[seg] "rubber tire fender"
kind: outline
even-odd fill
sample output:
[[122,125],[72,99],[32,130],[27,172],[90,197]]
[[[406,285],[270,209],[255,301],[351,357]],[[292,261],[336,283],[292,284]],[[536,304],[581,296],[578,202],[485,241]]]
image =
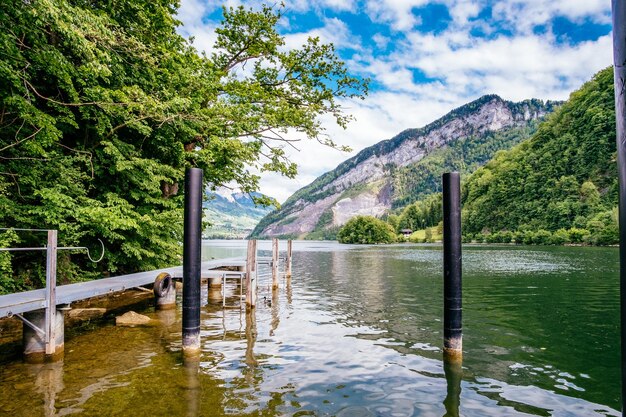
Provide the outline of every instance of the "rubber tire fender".
[[170,274],[165,272],[161,272],[157,277],[154,282],[153,291],[156,297],[164,297],[170,288],[173,284],[172,278]]

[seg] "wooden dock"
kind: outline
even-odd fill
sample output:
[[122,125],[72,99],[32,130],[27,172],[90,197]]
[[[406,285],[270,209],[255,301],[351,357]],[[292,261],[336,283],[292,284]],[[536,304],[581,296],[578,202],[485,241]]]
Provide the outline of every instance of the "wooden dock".
[[[35,230],[41,232],[47,232],[48,242],[46,246],[36,247],[0,248],[0,251],[46,251],[46,288],[4,295],[0,295],[0,319],[15,316],[23,322],[24,357],[26,361],[39,362],[45,360],[56,360],[62,357],[64,342],[64,312],[71,307],[72,302],[103,296],[130,289],[153,285],[157,308],[162,309],[176,307],[176,287],[172,280],[183,278],[183,266],[178,266],[60,286],[56,285],[57,250],[87,250],[87,256],[94,262],[100,261],[92,259],[86,247],[58,247],[57,242],[58,230]],[[267,264],[272,268],[273,288],[277,290],[279,257],[278,240],[274,238],[272,258],[257,258],[256,241],[250,241],[246,257],[234,257],[201,262],[200,270],[196,267],[191,276],[195,276],[199,273],[201,279],[213,280],[222,286],[222,304],[226,305],[226,292],[224,288],[226,278],[240,281],[240,299],[243,304],[243,291],[245,278],[246,297],[245,304],[250,308],[254,308],[256,299],[257,275],[257,264]],[[288,254],[287,265],[291,264],[291,242],[288,242]],[[200,285],[192,280],[184,282],[184,285]]]
[[[164,272],[168,273],[174,278],[182,278],[182,266],[167,268],[78,283],[58,286],[56,288],[56,305],[67,305],[73,302],[100,296],[146,285],[153,284],[158,274]],[[15,315],[46,308],[46,289],[34,290],[0,296],[0,318],[9,317]],[[235,266],[244,268],[246,264],[245,258],[226,258],[203,262],[201,276],[208,275],[209,270]]]

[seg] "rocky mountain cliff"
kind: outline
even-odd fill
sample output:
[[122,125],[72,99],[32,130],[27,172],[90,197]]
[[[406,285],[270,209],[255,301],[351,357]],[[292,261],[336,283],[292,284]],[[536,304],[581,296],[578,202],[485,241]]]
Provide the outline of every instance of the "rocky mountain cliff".
[[[418,165],[452,144],[464,142],[463,148],[482,148],[482,153],[468,164],[463,161],[443,161],[440,165],[441,169],[449,169],[450,163],[459,163],[476,167],[487,162],[498,149],[509,148],[519,141],[509,144],[501,138],[508,136],[519,138],[521,134],[530,135],[528,131],[535,121],[542,118],[559,103],[534,99],[515,103],[506,101],[495,95],[488,95],[454,110],[443,117],[422,128],[405,130],[391,139],[382,141],[363,150],[331,171],[324,174],[289,198],[279,210],[272,212],[262,219],[252,233],[254,237],[285,236],[303,238],[312,233],[317,237],[324,237],[324,230],[335,230],[356,215],[371,215],[379,217],[394,207],[400,207],[414,201],[410,188],[419,188],[424,180]],[[438,184],[434,184],[427,192],[437,191]],[[499,144],[492,146],[492,140]]]

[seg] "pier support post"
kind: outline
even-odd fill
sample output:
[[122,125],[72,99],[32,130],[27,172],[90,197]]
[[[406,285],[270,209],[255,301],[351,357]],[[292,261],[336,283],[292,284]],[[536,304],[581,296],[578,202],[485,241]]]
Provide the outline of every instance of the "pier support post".
[[56,351],[56,345],[57,336],[54,332],[57,330],[56,287],[57,253],[57,242],[58,230],[48,230],[48,236],[46,256],[46,288],[45,292],[46,296],[45,323],[44,325],[45,355],[54,355]]
[[24,360],[28,363],[42,363],[48,361],[55,361],[63,358],[64,348],[64,315],[63,311],[56,311],[55,307],[54,321],[52,323],[52,333],[53,337],[51,341],[54,343],[55,349],[52,353],[48,351],[44,329],[46,328],[47,322],[47,309],[42,309],[24,313],[23,319],[23,348]]
[[460,195],[460,176],[458,172],[444,173],[442,178],[443,186],[443,223],[444,279],[444,354],[450,357],[462,358],[462,264],[461,241],[461,218]]
[[272,285],[273,289],[278,288],[279,284],[278,276],[279,266],[279,242],[277,238],[273,238],[272,241]]
[[257,272],[257,240],[248,240],[247,248],[246,271],[246,304],[248,308],[253,308],[256,306]]
[[621,311],[620,315],[621,325],[621,388],[622,410],[626,410],[626,5],[624,1],[618,0],[612,0],[613,44],[614,66],[614,81],[616,120],[617,133],[616,137],[619,189],[619,217],[620,245],[619,249],[620,257],[620,305]]
[[286,269],[286,275],[287,279],[291,279],[292,275],[292,241],[291,239],[287,241],[287,248]]
[[173,309],[176,307],[176,287],[174,281],[169,273],[163,272],[158,275],[153,286],[153,291],[155,298],[156,308],[160,310]]
[[203,171],[197,168],[190,168],[186,170],[185,181],[184,231],[183,258],[183,302],[182,311],[183,315],[182,326],[182,337],[183,353],[188,354],[197,354],[200,350],[200,295],[201,273],[201,238]]

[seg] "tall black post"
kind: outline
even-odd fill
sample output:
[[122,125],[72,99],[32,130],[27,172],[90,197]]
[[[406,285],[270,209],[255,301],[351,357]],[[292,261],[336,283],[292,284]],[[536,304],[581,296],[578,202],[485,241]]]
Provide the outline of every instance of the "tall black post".
[[197,353],[200,349],[200,311],[201,235],[202,209],[203,170],[196,168],[191,168],[186,170],[185,181],[184,232],[183,255],[183,302],[182,340],[184,353]]
[[461,223],[460,196],[460,176],[458,172],[444,173],[442,178],[443,186],[443,217],[444,281],[444,355],[462,358],[462,282]]
[[613,36],[614,68],[614,82],[616,117],[617,135],[617,153],[619,188],[620,264],[621,345],[622,401],[622,412],[625,408],[626,390],[626,268],[626,90],[626,3],[622,0],[612,0]]

